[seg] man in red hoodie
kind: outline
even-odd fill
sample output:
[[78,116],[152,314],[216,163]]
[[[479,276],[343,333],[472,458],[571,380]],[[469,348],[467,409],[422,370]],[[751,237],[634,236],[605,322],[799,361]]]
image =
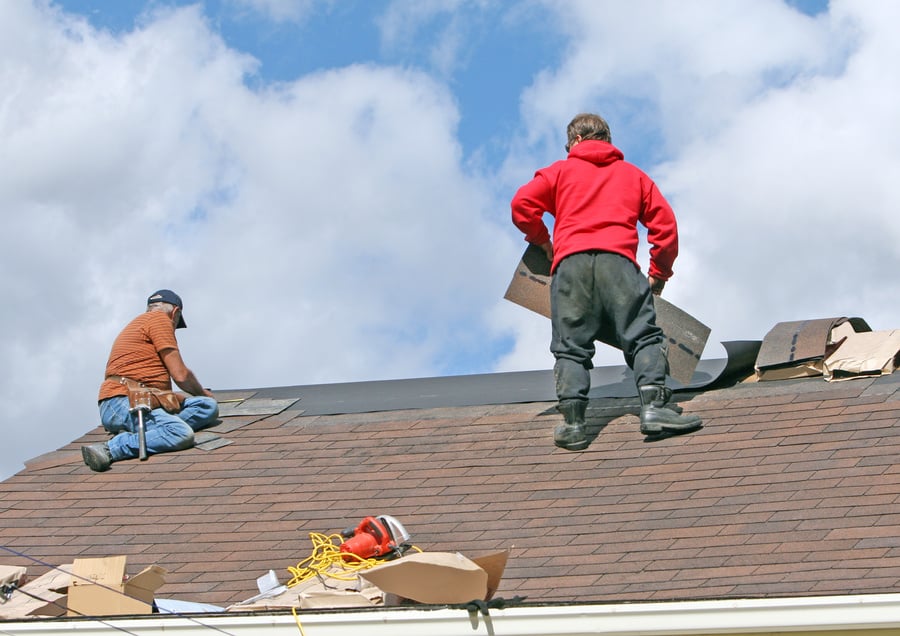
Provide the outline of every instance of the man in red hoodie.
[[[612,144],[608,123],[596,114],[578,114],[567,127],[567,158],[538,171],[532,181],[518,189],[511,203],[513,221],[530,243],[540,246],[551,261],[551,351],[556,359],[554,370],[559,410],[566,420],[554,430],[555,445],[568,450],[583,450],[588,444],[584,427],[595,341],[617,342],[634,374],[641,402],[641,433],[648,435],[683,432],[698,428],[703,424],[698,416],[682,415],[682,409],[670,402],[672,392],[665,384],[668,371],[666,341],[657,321],[652,296],[661,293],[678,252],[677,226],[673,211],[652,180],[637,167],[623,160],[623,153]],[[638,223],[646,227],[648,240],[651,245],[648,278],[642,275],[637,261]],[[544,212],[554,216],[553,241],[543,220]]]

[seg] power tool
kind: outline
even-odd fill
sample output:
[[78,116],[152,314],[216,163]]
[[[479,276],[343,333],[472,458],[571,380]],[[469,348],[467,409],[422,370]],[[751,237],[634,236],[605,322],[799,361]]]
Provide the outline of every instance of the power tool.
[[406,542],[410,536],[402,524],[392,516],[386,515],[367,516],[355,527],[350,527],[340,533],[344,541],[339,548],[344,561],[362,560],[372,558],[391,559],[402,555],[404,551],[410,547]]

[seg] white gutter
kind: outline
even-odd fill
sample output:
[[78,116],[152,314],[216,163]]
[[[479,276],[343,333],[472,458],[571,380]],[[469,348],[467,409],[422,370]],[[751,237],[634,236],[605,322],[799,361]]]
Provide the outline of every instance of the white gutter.
[[124,634],[139,636],[221,635],[244,636],[263,634],[267,636],[468,636],[476,635],[519,636],[551,635],[566,636],[687,636],[733,634],[761,636],[779,632],[857,636],[861,633],[900,633],[900,594],[825,597],[595,605],[557,605],[521,606],[490,610],[489,618],[477,613],[477,621],[462,609],[434,608],[380,608],[369,610],[298,611],[299,627],[292,613],[214,614],[171,616],[158,614],[146,617],[97,619],[36,619],[0,622],[0,636],[33,636],[67,634],[82,636]]

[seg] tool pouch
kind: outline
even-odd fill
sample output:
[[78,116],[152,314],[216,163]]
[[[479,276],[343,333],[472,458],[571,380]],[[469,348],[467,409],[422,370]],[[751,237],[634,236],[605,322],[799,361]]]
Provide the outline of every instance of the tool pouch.
[[172,391],[164,391],[156,389],[151,389],[151,408],[162,408],[170,413],[177,414],[182,410],[185,396],[179,393]]
[[128,389],[128,394],[130,407],[133,408],[140,402],[143,395],[150,394],[150,405],[152,409],[161,408],[170,413],[177,414],[182,410],[184,402],[187,396],[178,392],[165,390],[147,386],[142,383],[132,379],[119,376],[111,376],[109,379],[119,382]]

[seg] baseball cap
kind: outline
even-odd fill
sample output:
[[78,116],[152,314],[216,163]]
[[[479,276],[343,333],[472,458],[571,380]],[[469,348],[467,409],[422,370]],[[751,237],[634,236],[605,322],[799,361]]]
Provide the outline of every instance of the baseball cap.
[[161,302],[168,303],[177,307],[182,310],[182,314],[179,317],[179,321],[175,328],[186,328],[186,324],[183,315],[183,302],[179,295],[172,291],[167,289],[163,289],[157,291],[150,296],[147,301],[148,305]]

